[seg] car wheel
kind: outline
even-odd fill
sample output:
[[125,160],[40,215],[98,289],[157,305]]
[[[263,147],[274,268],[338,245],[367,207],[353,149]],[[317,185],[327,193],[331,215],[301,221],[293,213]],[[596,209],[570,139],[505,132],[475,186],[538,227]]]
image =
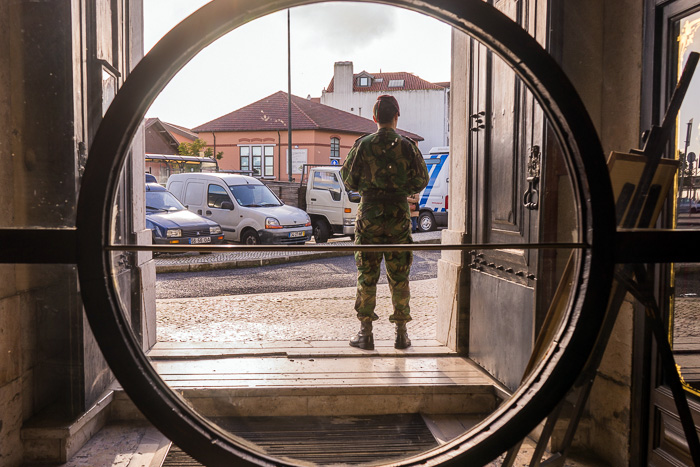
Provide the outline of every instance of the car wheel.
[[246,230],[241,236],[241,243],[247,245],[255,245],[260,244],[260,240],[258,235],[255,231],[251,230]]
[[436,224],[435,219],[432,213],[427,211],[421,213],[419,217],[418,224],[419,230],[425,232],[432,231],[436,230]]
[[313,221],[312,227],[313,229],[313,235],[315,239],[316,243],[323,243],[327,242],[330,234],[330,230],[329,226],[326,221],[322,220]]

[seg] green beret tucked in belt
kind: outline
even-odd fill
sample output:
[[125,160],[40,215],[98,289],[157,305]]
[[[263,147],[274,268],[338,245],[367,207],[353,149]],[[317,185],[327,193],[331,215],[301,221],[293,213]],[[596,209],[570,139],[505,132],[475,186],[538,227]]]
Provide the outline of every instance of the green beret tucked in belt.
[[[395,116],[388,125],[377,122],[379,127],[377,132],[358,139],[350,151],[341,171],[341,176],[347,189],[359,192],[362,198],[357,213],[355,235],[355,244],[412,244],[410,211],[406,197],[421,191],[429,182],[429,175],[423,158],[415,142],[398,134],[395,129],[398,116],[398,104],[396,104]],[[402,252],[355,252],[355,258],[358,270],[357,290],[355,308],[362,327],[357,336],[350,341],[350,345],[366,349],[373,349],[372,321],[379,319],[374,311],[376,303],[376,288],[380,273],[381,262],[384,257],[392,297],[393,313],[388,319],[397,324],[396,349],[410,346],[405,323],[411,320],[409,303],[410,295],[408,278],[412,261],[412,252]],[[375,104],[375,122],[377,113]]]

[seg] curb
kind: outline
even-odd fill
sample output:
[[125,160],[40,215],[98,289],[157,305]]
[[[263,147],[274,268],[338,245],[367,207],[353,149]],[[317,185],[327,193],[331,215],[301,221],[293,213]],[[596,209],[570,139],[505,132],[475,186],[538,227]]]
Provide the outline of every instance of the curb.
[[[314,253],[253,259],[246,259],[226,261],[201,262],[169,265],[156,265],[156,273],[204,272],[217,270],[247,268],[307,261],[309,260],[353,255],[353,252],[319,252]],[[432,244],[437,244],[441,243],[440,238],[417,241],[413,243]]]

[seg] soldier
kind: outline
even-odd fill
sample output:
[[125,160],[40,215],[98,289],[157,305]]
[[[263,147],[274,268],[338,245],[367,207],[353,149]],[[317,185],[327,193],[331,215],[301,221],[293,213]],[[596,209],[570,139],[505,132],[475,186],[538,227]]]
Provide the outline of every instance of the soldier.
[[[396,130],[400,112],[398,103],[392,95],[380,95],[372,111],[379,131],[357,139],[340,171],[346,188],[360,192],[361,200],[356,216],[355,244],[412,244],[410,214],[407,197],[422,190],[429,182],[429,175],[423,158],[415,142],[398,134]],[[368,350],[374,349],[372,322],[378,318],[374,311],[376,303],[376,286],[379,278],[381,261],[384,257],[392,299],[393,313],[388,319],[396,325],[395,349],[405,349],[411,345],[406,328],[406,323],[411,320],[409,304],[410,294],[408,278],[412,261],[412,251],[399,252],[355,252],[355,259],[358,270],[358,276],[355,309],[361,324],[359,333],[350,341],[350,345]]]

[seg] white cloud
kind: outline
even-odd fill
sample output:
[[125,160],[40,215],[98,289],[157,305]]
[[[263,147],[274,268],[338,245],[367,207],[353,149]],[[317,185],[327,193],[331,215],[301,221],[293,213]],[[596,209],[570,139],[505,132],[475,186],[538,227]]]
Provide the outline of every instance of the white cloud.
[[301,28],[303,32],[296,34],[303,40],[303,45],[307,47],[328,49],[337,54],[346,55],[371,46],[376,46],[396,32],[397,24],[397,16],[398,12],[396,8],[383,5],[351,3],[326,3],[324,4],[307,6],[295,8],[292,13],[293,29]]
[[[386,71],[408,71],[430,81],[446,81],[450,79],[450,28],[422,15],[393,7],[369,4],[328,3],[291,9],[292,79],[292,94],[317,97],[332,79],[334,61],[353,61],[356,72],[364,69],[370,72]],[[287,12],[281,11],[246,24],[226,35],[202,51],[176,75],[154,103],[146,115],[179,125],[193,127],[219,117],[281,90],[287,92]],[[206,0],[144,0],[145,42],[147,50],[181,20],[206,2]]]

